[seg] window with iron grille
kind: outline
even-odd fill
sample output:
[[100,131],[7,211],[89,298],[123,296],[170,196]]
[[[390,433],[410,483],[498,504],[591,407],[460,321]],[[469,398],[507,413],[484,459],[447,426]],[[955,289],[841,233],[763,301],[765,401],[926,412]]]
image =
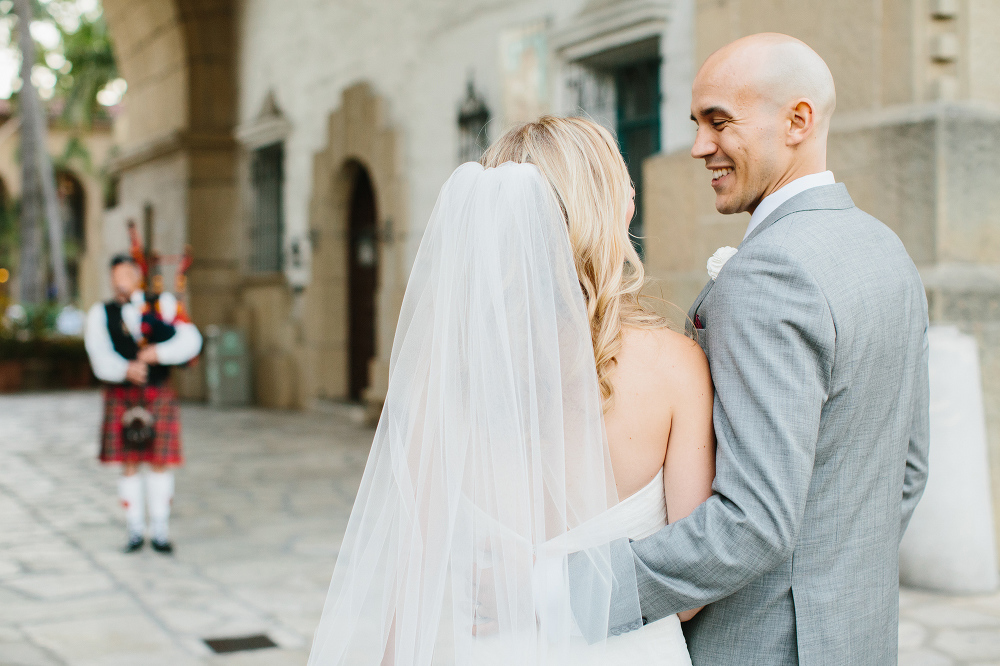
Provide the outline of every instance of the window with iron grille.
[[283,259],[282,242],[284,221],[283,214],[283,143],[276,143],[253,150],[251,165],[251,177],[253,189],[253,207],[251,219],[249,268],[250,272],[273,272],[282,270]]

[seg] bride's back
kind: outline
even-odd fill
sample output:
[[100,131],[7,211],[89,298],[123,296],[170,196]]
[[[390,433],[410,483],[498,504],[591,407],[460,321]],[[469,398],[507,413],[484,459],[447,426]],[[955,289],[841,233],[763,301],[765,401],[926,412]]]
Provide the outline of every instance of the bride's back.
[[685,516],[709,496],[714,472],[714,438],[711,421],[713,393],[707,360],[699,346],[692,340],[667,328],[647,330],[626,328],[622,332],[622,343],[611,378],[614,398],[604,417],[612,465],[619,496],[623,499],[638,492],[654,479],[662,466],[669,522]]

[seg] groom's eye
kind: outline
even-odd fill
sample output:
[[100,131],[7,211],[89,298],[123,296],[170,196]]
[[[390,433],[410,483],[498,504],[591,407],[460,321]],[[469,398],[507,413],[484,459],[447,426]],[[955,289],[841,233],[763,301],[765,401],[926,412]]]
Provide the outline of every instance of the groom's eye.
[[728,121],[726,120],[715,120],[711,123],[714,129],[720,129],[726,125]]

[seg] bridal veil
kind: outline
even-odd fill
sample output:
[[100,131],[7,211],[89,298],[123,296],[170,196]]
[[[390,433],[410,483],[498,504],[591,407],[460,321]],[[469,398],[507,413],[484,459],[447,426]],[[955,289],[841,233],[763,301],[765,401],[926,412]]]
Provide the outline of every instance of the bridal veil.
[[612,584],[634,588],[635,581],[613,581],[609,543],[626,535],[602,515],[618,502],[602,422],[602,410],[586,307],[574,265],[567,228],[553,191],[534,165],[508,163],[490,170],[471,162],[458,168],[443,186],[420,245],[405,294],[392,352],[387,396],[310,656],[309,665],[559,664],[577,649],[600,650],[607,633]]

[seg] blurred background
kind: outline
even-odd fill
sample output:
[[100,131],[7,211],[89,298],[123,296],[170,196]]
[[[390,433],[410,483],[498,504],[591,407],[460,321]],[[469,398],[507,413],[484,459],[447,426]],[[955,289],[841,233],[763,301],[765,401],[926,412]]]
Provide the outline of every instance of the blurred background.
[[[636,186],[637,213],[631,228],[658,295],[675,304],[678,324],[707,278],[704,264],[719,246],[738,245],[749,218],[716,214],[707,171],[691,157],[690,86],[699,64],[715,49],[745,34],[778,30],[806,41],[829,63],[839,99],[830,141],[829,167],[862,207],[898,233],[925,279],[932,323],[932,481],[902,550],[901,664],[1000,663],[1000,623],[995,536],[1000,498],[1000,22],[997,0],[210,0],[0,0],[0,393],[0,471],[0,664],[303,663],[386,388],[392,339],[410,265],[440,187],[457,164],[474,159],[511,124],[547,113],[587,115],[615,132]],[[183,298],[207,340],[203,361],[174,375],[183,398],[188,468],[179,473],[175,560],[125,558],[115,551],[119,518],[110,474],[95,463],[101,402],[82,345],[83,310],[110,297],[107,261],[129,247],[129,221],[169,286],[189,244],[193,257]],[[217,656],[211,638],[254,638]]]

